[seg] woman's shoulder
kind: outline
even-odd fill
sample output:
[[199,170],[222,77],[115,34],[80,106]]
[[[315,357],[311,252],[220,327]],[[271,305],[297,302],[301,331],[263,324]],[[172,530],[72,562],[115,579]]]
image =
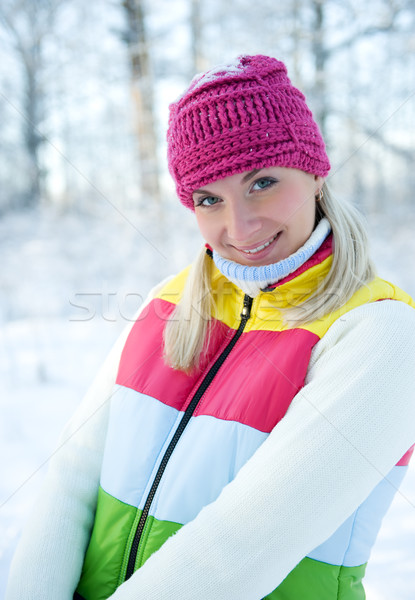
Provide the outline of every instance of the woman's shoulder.
[[386,299],[363,304],[352,309],[333,322],[325,334],[314,348],[312,364],[324,354],[336,348],[345,355],[351,350],[356,356],[370,353],[375,360],[380,353],[387,354],[395,358],[404,352],[415,359],[415,306],[413,301]]
[[176,303],[181,296],[183,289],[189,273],[191,264],[189,265],[177,273],[167,277],[157,284],[150,292],[149,296],[154,299],[158,298],[167,300]]

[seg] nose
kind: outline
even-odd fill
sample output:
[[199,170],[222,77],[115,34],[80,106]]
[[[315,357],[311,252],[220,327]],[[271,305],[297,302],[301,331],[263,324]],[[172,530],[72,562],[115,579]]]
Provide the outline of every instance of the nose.
[[251,240],[261,228],[261,222],[255,211],[251,201],[239,198],[235,198],[227,203],[226,218],[226,229],[229,240],[236,243],[242,243]]

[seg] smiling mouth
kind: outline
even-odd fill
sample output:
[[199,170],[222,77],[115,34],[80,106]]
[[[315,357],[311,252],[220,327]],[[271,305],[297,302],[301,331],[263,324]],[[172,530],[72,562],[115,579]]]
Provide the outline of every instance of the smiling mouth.
[[247,254],[254,254],[259,252],[269,246],[270,244],[274,242],[279,235],[279,231],[272,239],[265,243],[253,249],[239,249],[243,252]]

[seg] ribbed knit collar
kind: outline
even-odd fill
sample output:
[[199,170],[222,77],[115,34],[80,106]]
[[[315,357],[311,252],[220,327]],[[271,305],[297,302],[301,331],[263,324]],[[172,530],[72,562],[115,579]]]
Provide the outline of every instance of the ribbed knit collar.
[[213,251],[213,259],[216,266],[221,273],[245,293],[254,298],[263,290],[283,279],[293,273],[305,263],[320,247],[331,231],[331,227],[327,219],[323,218],[318,224],[305,244],[294,253],[286,258],[274,264],[261,266],[245,266],[222,257],[215,251]]

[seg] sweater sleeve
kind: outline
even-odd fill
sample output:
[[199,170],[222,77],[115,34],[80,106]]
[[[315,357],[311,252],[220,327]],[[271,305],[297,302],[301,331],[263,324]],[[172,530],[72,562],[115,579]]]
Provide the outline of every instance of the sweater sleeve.
[[[5,600],[71,600],[79,580],[85,553],[93,523],[100,477],[101,466],[108,420],[110,401],[116,378],[121,353],[132,323],[121,334],[76,412],[65,428],[58,445],[50,460],[46,478],[32,515],[25,527],[11,566]],[[163,285],[164,281],[151,291],[140,312]]]
[[83,559],[93,521],[99,482],[100,468],[108,418],[109,402],[115,380],[122,343],[120,339],[105,362],[78,409],[66,427],[50,461],[45,481],[31,517],[25,527],[12,562],[6,594],[6,600],[40,600],[51,599],[71,600],[81,573]]
[[314,349],[305,385],[295,398],[286,414],[259,449],[225,488],[217,500],[204,508],[194,520],[180,529],[125,583],[111,596],[111,600],[174,600],[241,600],[258,600],[276,588],[301,559],[331,535],[358,506],[415,441],[415,310],[400,302],[386,300],[354,309],[337,321]]

